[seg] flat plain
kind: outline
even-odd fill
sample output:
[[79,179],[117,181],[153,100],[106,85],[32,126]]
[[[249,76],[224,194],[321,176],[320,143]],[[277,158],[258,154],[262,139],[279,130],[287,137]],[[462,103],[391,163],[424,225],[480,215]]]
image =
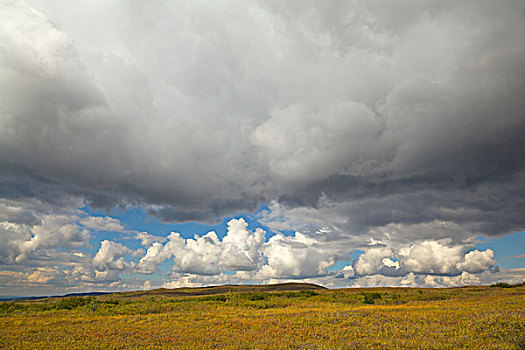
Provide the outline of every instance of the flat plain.
[[144,292],[119,293],[97,296],[50,298],[34,301],[13,301],[0,303],[0,349],[274,349],[525,349],[525,285],[477,286],[441,289],[401,288],[338,289],[333,290],[305,284],[281,284],[264,286],[225,286],[208,288],[162,289]]

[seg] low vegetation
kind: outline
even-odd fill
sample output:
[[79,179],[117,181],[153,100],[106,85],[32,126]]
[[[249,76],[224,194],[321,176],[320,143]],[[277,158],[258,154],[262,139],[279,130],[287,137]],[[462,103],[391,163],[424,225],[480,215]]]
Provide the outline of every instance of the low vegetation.
[[149,292],[121,293],[99,296],[52,298],[35,301],[0,302],[0,349],[7,349],[204,349],[208,348],[307,349],[368,349],[381,348],[404,349],[408,348],[523,349],[525,345],[525,286],[517,285],[510,288],[506,286],[438,289],[385,288],[336,290],[296,288],[277,288],[222,286],[217,289],[184,289],[185,295],[178,295],[172,290],[157,290]]

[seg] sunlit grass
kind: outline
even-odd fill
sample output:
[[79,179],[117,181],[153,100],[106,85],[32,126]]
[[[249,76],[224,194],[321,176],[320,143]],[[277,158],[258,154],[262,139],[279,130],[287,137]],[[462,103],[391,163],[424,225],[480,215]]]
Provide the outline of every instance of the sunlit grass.
[[417,348],[518,349],[524,346],[525,324],[525,287],[511,288],[470,287],[449,289],[401,289],[391,288],[285,292],[254,292],[186,297],[146,296],[132,298],[115,295],[100,297],[75,298],[29,302],[9,302],[0,304],[0,349],[155,349],[186,348],[190,349],[223,348],[285,348],[322,349]]

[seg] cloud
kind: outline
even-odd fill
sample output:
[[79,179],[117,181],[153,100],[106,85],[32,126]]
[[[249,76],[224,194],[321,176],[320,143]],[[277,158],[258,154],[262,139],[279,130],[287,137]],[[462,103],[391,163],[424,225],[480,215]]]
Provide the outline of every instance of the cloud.
[[123,231],[123,227],[118,220],[110,217],[98,217],[91,216],[83,218],[79,222],[80,224],[88,228],[99,231],[114,231],[119,232]]
[[259,275],[263,278],[303,278],[320,276],[327,274],[327,268],[335,263],[335,256],[315,240],[300,233],[296,232],[294,236],[286,236],[278,234],[270,238],[264,245],[262,250],[269,262],[261,268]]
[[479,273],[485,271],[494,266],[495,262],[494,255],[494,250],[488,249],[484,251],[475,250],[468,252],[464,257],[464,261],[458,265],[458,270],[463,270],[470,273]]
[[[278,177],[295,184],[307,183],[326,178],[339,173],[340,168],[347,168],[349,172],[357,174],[367,174],[375,164],[372,163],[383,161],[381,154],[387,151],[380,148],[386,147],[376,140],[383,126],[381,122],[370,108],[363,103],[352,101],[343,101],[332,105],[326,110],[317,110],[306,102],[286,107],[281,110],[273,111],[267,120],[254,131],[253,138],[255,143],[268,160],[270,171]],[[377,161],[367,160],[378,157]]]
[[525,254],[521,254],[517,255],[509,257],[504,257],[501,259],[512,259],[525,258]]
[[124,260],[124,255],[130,253],[130,249],[124,245],[114,242],[106,240],[103,240],[98,251],[93,259],[93,264],[95,268],[99,271],[110,270],[122,270],[128,265]]
[[[392,223],[425,223],[438,216],[440,220],[472,225],[478,221],[478,231],[489,234],[509,232],[525,225],[519,218],[523,165],[519,144],[524,125],[522,95],[525,85],[520,73],[525,58],[519,25],[523,20],[519,4],[508,0],[496,6],[487,1],[475,5],[447,3],[416,6],[406,3],[385,9],[375,3],[359,2],[329,6],[313,3],[305,6],[245,3],[233,9],[226,1],[205,6],[187,3],[150,5],[147,12],[138,4],[93,5],[80,1],[76,5],[54,6],[52,2],[31,2],[38,11],[20,1],[3,4],[3,50],[0,84],[5,100],[2,116],[2,153],[10,174],[21,171],[29,188],[37,188],[47,181],[62,184],[54,187],[60,195],[73,192],[104,208],[123,203],[140,203],[165,221],[213,221],[242,210],[253,211],[261,201],[279,199],[288,206],[321,205],[320,198],[325,196],[355,221],[354,227],[360,230]],[[97,31],[86,31],[91,25],[85,14],[99,18]],[[367,205],[377,215],[360,217],[362,205]],[[384,209],[404,201],[395,216]],[[495,196],[492,206],[483,200],[488,195]],[[438,205],[434,213],[428,212],[432,202]],[[50,194],[34,193],[47,201]],[[468,13],[476,27],[463,18]],[[453,201],[470,194],[469,200]],[[508,188],[504,195],[495,188]]]
[[265,231],[259,228],[252,232],[248,229],[248,225],[243,218],[236,220],[231,220],[228,222],[227,235],[222,239],[223,250],[221,256],[221,266],[226,269],[240,271],[249,271],[253,270],[263,262],[263,257],[261,254],[261,247],[265,241]]
[[446,241],[423,241],[406,246],[402,246],[394,250],[389,247],[373,247],[368,249],[351,263],[356,276],[376,275],[391,276],[408,276],[412,274],[433,276],[456,276],[466,273],[473,275],[490,270],[495,265],[494,252],[490,249],[479,251],[463,245],[449,246]]
[[168,239],[166,237],[158,236],[153,235],[146,232],[138,232],[135,237],[136,239],[141,240],[141,245],[147,248],[148,248],[154,244],[152,243],[159,242],[164,242]]
[[173,256],[173,270],[179,272],[208,275],[215,275],[224,270],[249,271],[254,269],[262,263],[263,259],[260,251],[265,239],[265,232],[261,229],[257,229],[253,232],[247,229],[248,225],[243,218],[230,220],[227,225],[227,232],[224,238],[220,241],[216,233],[212,231],[202,236],[196,236],[192,239],[185,240],[177,233],[171,233],[164,245],[157,242],[153,243],[148,249],[145,256],[137,263],[137,271],[144,273],[153,273],[159,264]]
[[[168,33],[179,33],[181,45],[186,45],[185,58],[180,55],[178,45],[157,40],[144,40],[152,45],[149,49],[135,46],[134,30],[131,24],[141,22],[144,12],[126,4],[115,4],[113,16],[122,19],[127,32],[114,33],[112,28],[100,28],[106,40],[116,40],[103,47],[96,47],[98,42],[82,37],[93,46],[73,45],[75,39],[53,25],[45,15],[20,2],[10,2],[2,6],[4,35],[0,88],[4,97],[2,116],[2,164],[9,165],[9,173],[20,171],[31,190],[46,181],[62,183],[56,189],[59,195],[70,193],[81,194],[91,204],[105,208],[118,204],[139,201],[166,220],[212,220],[241,209],[253,209],[258,205],[260,191],[254,192],[248,189],[265,187],[256,165],[245,160],[252,147],[245,131],[253,115],[244,116],[244,105],[253,99],[259,99],[256,87],[239,86],[225,96],[219,96],[222,90],[223,68],[236,70],[234,62],[205,62],[211,51],[228,45],[217,42],[217,47],[206,47],[208,33],[197,34],[204,40],[195,41],[191,31],[177,30],[172,18],[143,18],[146,22],[167,24]],[[151,51],[164,51],[166,61],[154,63],[145,54]],[[177,8],[151,7],[152,12],[161,15],[167,11],[176,16]],[[121,46],[125,41],[128,48],[115,52],[105,50]],[[208,94],[200,96],[195,93],[215,85]],[[160,38],[158,33],[145,30],[144,35]],[[220,21],[222,10],[219,5],[217,14],[209,14]],[[230,102],[241,93],[241,105]],[[170,67],[167,71],[151,69],[159,64],[162,69]],[[196,18],[207,9],[197,9]],[[177,56],[181,65],[171,63]],[[235,59],[235,55],[228,55],[224,60]],[[68,20],[72,18],[56,19],[56,23]],[[195,62],[197,70],[190,68]],[[50,200],[44,193],[43,200]]]
[[[49,260],[60,261],[64,259],[73,261],[77,260],[70,252],[87,245],[91,236],[90,231],[77,224],[78,216],[69,214],[57,213],[48,213],[37,210],[26,203],[16,202],[6,202],[0,201],[0,237],[3,243],[0,249],[0,264],[27,264],[31,266],[45,264]],[[66,249],[63,251],[54,251],[59,246]]]
[[347,265],[342,268],[341,271],[337,272],[334,277],[337,278],[343,279],[347,279],[351,278],[355,276],[355,272],[352,266],[351,265]]
[[4,286],[23,284],[34,287],[43,286],[63,285],[66,281],[66,274],[63,272],[56,269],[41,267],[37,267],[24,272],[0,271],[0,280]]
[[161,264],[165,260],[170,258],[175,252],[180,250],[184,245],[184,241],[179,234],[175,233],[171,233],[168,237],[166,245],[163,245],[158,242],[154,242],[147,250],[145,255],[141,258],[136,267],[136,271],[143,273],[151,273],[155,272],[156,267]]
[[66,247],[82,247],[87,243],[90,236],[88,232],[77,225],[74,222],[75,217],[61,216],[55,215],[57,216],[44,216],[41,225],[32,226],[31,233],[32,237],[28,240],[20,243],[20,254],[15,260],[21,260],[26,259],[27,255],[39,249],[61,246]]
[[[361,275],[368,275],[377,274],[382,268],[386,267],[390,267],[390,260],[385,260],[394,257],[393,253],[391,249],[386,247],[379,247],[375,248],[371,248],[364,253],[356,260],[354,262],[352,266],[356,274]],[[384,261],[387,261],[388,265],[384,264]]]
[[471,285],[480,284],[481,280],[475,275],[471,274],[467,271],[463,271],[460,275],[451,277],[452,276],[443,276],[439,277],[428,275],[424,280],[425,284],[434,287],[449,287],[467,285]]
[[416,273],[421,273],[441,275],[455,275],[459,274],[463,271],[473,273],[478,273],[487,270],[495,264],[494,253],[490,248],[484,251],[475,250],[465,253],[465,247],[459,246],[450,247],[437,241],[426,241],[400,249],[397,254],[399,258],[400,265],[409,271]]
[[166,243],[162,244],[158,242],[152,244],[136,266],[137,271],[143,273],[153,273],[160,264],[168,259],[173,258],[173,271],[177,273],[199,275],[219,275],[227,271],[244,272],[251,273],[250,278],[255,279],[284,278],[304,278],[324,275],[328,273],[326,269],[335,263],[337,255],[321,242],[297,232],[293,236],[275,235],[265,242],[265,232],[260,228],[250,231],[247,222],[242,218],[229,220],[226,235],[221,239],[212,231],[204,235],[189,239],[184,239],[177,233],[171,233]]
[[398,253],[403,266],[405,266],[411,271],[419,273],[428,273],[442,275],[454,275],[458,273],[458,266],[461,260],[463,247],[459,246],[453,247],[449,247],[434,241],[429,241],[408,247],[402,248]]
[[[523,3],[510,0],[468,2],[442,1],[438,3],[404,1],[389,5],[377,1],[311,2],[246,1],[235,5],[227,1],[142,4],[116,0],[110,4],[82,0],[58,5],[55,1],[4,1],[0,6],[0,233],[4,243],[0,248],[0,264],[48,268],[53,260],[72,265],[79,279],[96,280],[87,258],[74,255],[86,249],[93,230],[122,232],[124,224],[110,217],[111,210],[139,207],[166,222],[215,222],[268,205],[260,214],[260,222],[278,233],[266,242],[263,233],[232,226],[224,239],[213,233],[187,240],[175,234],[161,239],[147,233],[135,233],[147,251],[134,268],[143,273],[154,273],[162,261],[173,261],[176,273],[217,275],[232,270],[269,278],[328,278],[328,266],[360,249],[366,254],[353,265],[363,283],[376,283],[373,276],[380,274],[400,283],[400,273],[409,273],[405,283],[419,283],[424,273],[454,276],[483,273],[494,264],[491,252],[471,250],[477,235],[496,236],[525,229],[524,209],[525,165],[522,140],[525,129],[525,101]],[[116,255],[106,263],[100,261],[99,280],[116,281],[120,270],[108,267],[124,257]],[[94,217],[77,212],[86,206],[103,211],[107,217]],[[108,253],[120,249],[107,245]]]

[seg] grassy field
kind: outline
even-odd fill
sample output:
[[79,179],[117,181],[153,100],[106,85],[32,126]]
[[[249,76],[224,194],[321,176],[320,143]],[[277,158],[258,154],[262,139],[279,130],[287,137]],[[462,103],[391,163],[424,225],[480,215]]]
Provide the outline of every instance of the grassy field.
[[209,348],[306,349],[442,349],[525,349],[525,289],[523,285],[512,288],[494,287],[471,287],[444,289],[385,288],[330,290],[304,286],[274,288],[225,286],[212,289],[157,290],[150,292],[121,293],[94,297],[55,298],[28,302],[0,302],[0,349],[6,349],[205,349]]

